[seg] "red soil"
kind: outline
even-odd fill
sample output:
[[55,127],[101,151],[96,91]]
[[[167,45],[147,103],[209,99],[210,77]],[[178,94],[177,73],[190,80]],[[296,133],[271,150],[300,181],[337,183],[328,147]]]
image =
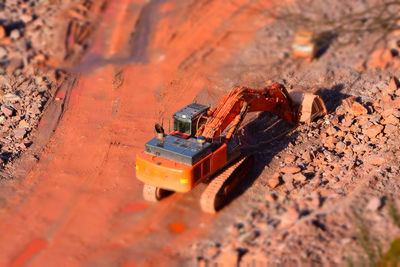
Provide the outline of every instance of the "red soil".
[[[141,195],[142,184],[135,179],[135,155],[153,135],[153,123],[163,117],[168,117],[179,108],[191,102],[204,87],[210,85],[208,76],[216,77],[221,66],[232,59],[252,38],[258,29],[270,20],[261,12],[270,4],[265,1],[226,0],[206,1],[157,1],[122,0],[109,2],[97,38],[90,53],[84,63],[84,72],[72,93],[67,110],[56,132],[35,168],[22,183],[15,185],[19,192],[0,216],[0,266],[28,263],[33,266],[54,265],[69,265],[120,262],[128,266],[161,263],[167,264],[174,259],[174,251],[186,246],[206,232],[218,216],[206,215],[200,211],[198,202],[199,190],[186,195],[177,194],[156,205],[144,203]],[[89,59],[101,57],[98,61]],[[132,39],[129,33],[134,31]]]

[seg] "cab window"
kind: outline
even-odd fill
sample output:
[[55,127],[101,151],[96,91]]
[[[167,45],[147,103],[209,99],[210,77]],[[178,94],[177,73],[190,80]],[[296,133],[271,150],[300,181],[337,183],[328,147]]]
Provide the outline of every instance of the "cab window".
[[189,122],[184,121],[176,118],[174,118],[174,130],[180,132],[180,133],[191,134],[191,123]]

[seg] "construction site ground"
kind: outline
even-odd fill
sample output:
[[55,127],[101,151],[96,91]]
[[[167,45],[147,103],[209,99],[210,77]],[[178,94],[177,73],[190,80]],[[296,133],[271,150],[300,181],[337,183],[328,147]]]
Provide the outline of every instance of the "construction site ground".
[[[73,23],[54,23],[54,43],[50,36],[43,42],[55,45],[48,48],[38,47],[37,51],[54,51],[11,69],[5,68],[3,77],[10,84],[2,95],[2,154],[3,165],[0,189],[0,266],[84,265],[105,266],[190,266],[219,263],[228,266],[236,264],[297,264],[338,265],[381,261],[400,231],[393,217],[395,207],[400,207],[399,189],[400,167],[400,88],[394,77],[400,77],[399,31],[392,31],[376,46],[370,45],[381,36],[374,32],[346,45],[337,45],[350,37],[339,35],[330,38],[330,44],[317,59],[310,61],[291,58],[291,46],[297,29],[286,19],[274,15],[296,6],[296,1],[219,0],[211,1],[179,0],[117,0],[87,4],[93,1],[70,1],[69,5],[55,7],[60,17],[68,16]],[[279,82],[291,91],[299,90],[316,93],[326,101],[329,115],[296,128],[267,113],[253,114],[239,135],[246,151],[255,154],[255,167],[242,191],[218,214],[205,214],[200,210],[199,200],[205,184],[186,194],[175,194],[156,204],[145,202],[142,197],[143,184],[135,178],[135,155],[154,134],[154,124],[195,100],[200,103],[215,105],[221,96],[237,84],[259,89],[272,80]],[[339,0],[332,2],[338,15],[360,4],[345,5]],[[43,74],[25,67],[42,65]],[[321,10],[330,14],[332,6],[321,4]],[[25,83],[30,90],[28,94],[18,86]],[[11,41],[17,37],[6,31]]]

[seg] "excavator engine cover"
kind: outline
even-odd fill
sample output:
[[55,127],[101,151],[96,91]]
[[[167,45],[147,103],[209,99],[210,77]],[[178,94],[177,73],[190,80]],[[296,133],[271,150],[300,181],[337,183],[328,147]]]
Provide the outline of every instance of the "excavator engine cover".
[[211,144],[207,142],[202,143],[198,142],[197,138],[184,139],[170,135],[167,135],[162,143],[156,138],[154,138],[147,143],[146,142],[145,149],[146,153],[150,154],[177,162],[192,166],[211,153]]

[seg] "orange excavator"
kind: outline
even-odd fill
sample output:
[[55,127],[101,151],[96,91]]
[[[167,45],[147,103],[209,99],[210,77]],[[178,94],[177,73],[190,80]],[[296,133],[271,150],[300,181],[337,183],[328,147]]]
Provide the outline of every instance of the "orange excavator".
[[201,182],[209,183],[201,196],[200,205],[204,212],[214,213],[223,207],[227,200],[240,185],[253,166],[254,160],[254,155],[244,155],[241,151],[241,145],[235,136],[242,125],[243,120],[249,112],[270,111],[292,124],[296,126],[300,121],[311,120],[326,113],[325,105],[321,98],[315,95],[307,94],[295,94],[291,97],[285,88],[277,83],[273,83],[262,89],[252,89],[244,87],[236,87],[228,94],[222,100],[216,108],[194,103],[188,105],[173,115],[173,131],[167,134],[158,122],[155,127],[155,137],[145,144],[145,150],[139,153],[136,158],[136,177],[144,183],[143,198],[149,201],[158,201],[174,192],[188,192]]

